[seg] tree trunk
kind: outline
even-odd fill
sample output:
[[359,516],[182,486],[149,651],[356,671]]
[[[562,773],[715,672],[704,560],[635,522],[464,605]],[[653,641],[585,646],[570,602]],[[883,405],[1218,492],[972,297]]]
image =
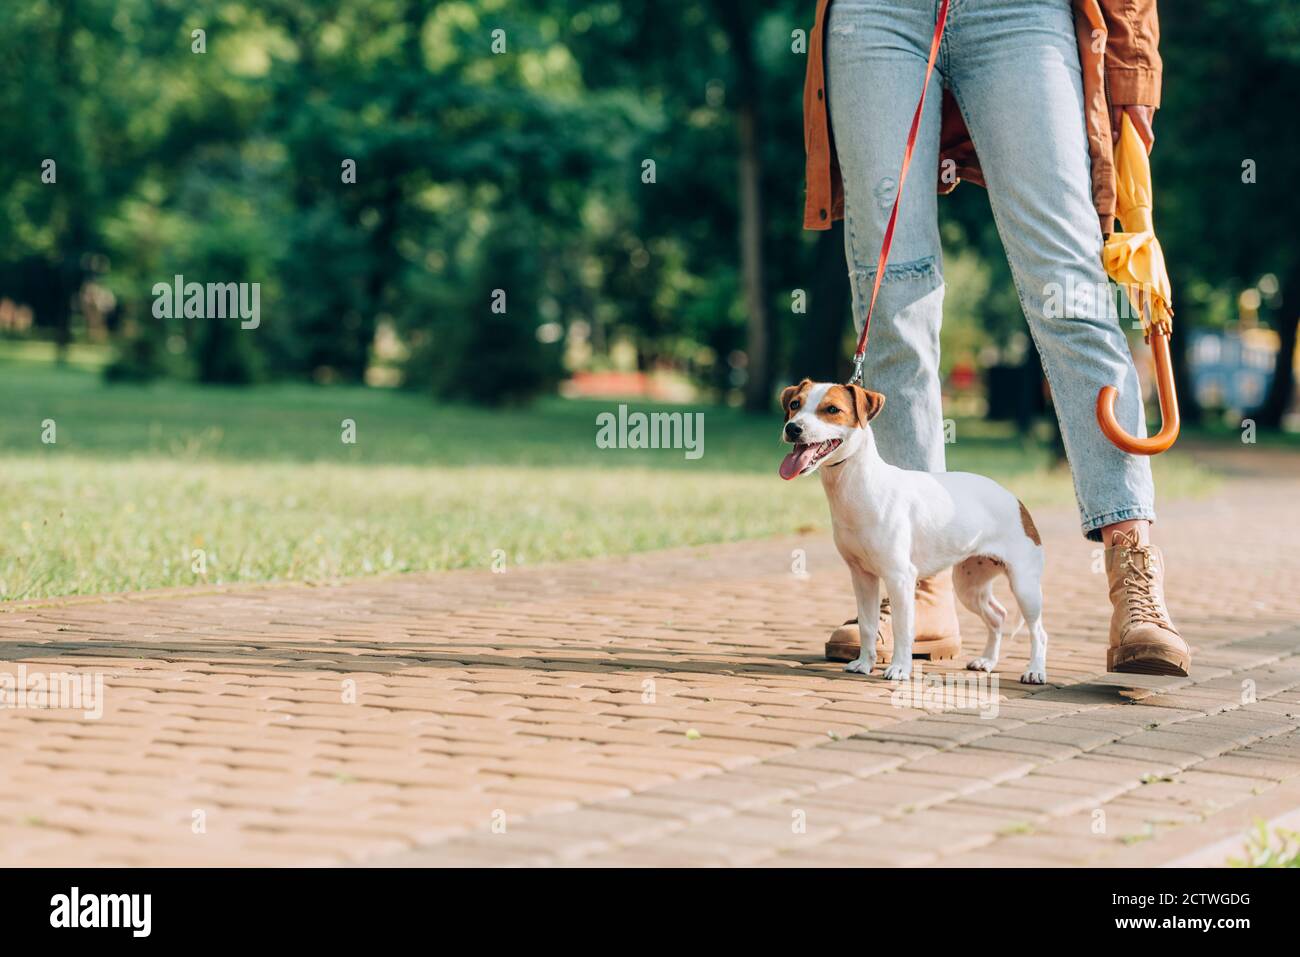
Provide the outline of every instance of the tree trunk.
[[56,58],[57,110],[54,125],[60,140],[58,202],[56,206],[56,240],[59,295],[54,311],[53,319],[57,364],[64,365],[72,336],[73,303],[80,291],[84,278],[82,260],[88,241],[90,215],[88,193],[81,187],[86,178],[83,147],[76,117],[80,97],[79,80],[73,48],[78,19],[77,0],[63,0],[58,6],[59,20],[54,42]]
[[1263,403],[1252,415],[1258,427],[1274,430],[1281,429],[1285,415],[1290,406],[1295,387],[1294,364],[1298,327],[1300,323],[1300,266],[1296,266],[1288,274],[1282,288],[1282,309],[1277,321],[1280,343],[1272,379],[1268,393]]
[[761,196],[761,166],[757,129],[757,109],[755,100],[747,96],[741,107],[738,119],[740,144],[739,179],[740,246],[743,289],[747,320],[745,407],[751,411],[767,411],[771,404],[771,323],[765,290]]
[[759,76],[751,35],[757,20],[749,6],[730,0],[718,0],[714,6],[734,57],[737,98],[738,162],[738,200],[741,279],[747,320],[746,337],[747,362],[744,401],[747,411],[768,411],[772,403],[772,322],[767,303],[763,248],[761,133]]

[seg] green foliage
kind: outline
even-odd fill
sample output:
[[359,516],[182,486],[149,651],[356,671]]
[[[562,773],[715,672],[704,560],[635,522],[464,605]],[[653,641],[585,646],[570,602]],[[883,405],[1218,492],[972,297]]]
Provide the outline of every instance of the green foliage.
[[155,330],[148,330],[120,337],[116,356],[103,368],[105,381],[111,383],[131,383],[138,384],[150,382],[165,374],[166,367],[159,341],[159,336]]
[[1244,849],[1245,857],[1229,859],[1229,864],[1234,867],[1269,868],[1300,868],[1300,832],[1281,828],[1276,829],[1275,834],[1270,834],[1268,824],[1262,820],[1256,822],[1255,827],[1249,835]]
[[[361,383],[372,363],[376,330],[393,329],[410,354],[404,368],[414,388],[524,397],[549,389],[557,376],[555,349],[537,340],[539,323],[585,329],[599,365],[610,343],[629,339],[646,366],[669,363],[724,396],[750,376],[771,380],[845,369],[848,290],[836,243],[802,232],[803,167],[801,94],[806,55],[791,35],[812,25],[812,0],[618,0],[594,5],[576,0],[296,0],[159,3],[148,0],[15,0],[0,9],[0,293],[34,305],[38,333],[65,344],[91,329],[77,293],[89,283],[113,294],[105,323],[120,352],[109,374],[122,379],[177,374],[227,384],[278,378]],[[1177,284],[1180,331],[1230,318],[1236,293],[1270,271],[1288,285],[1300,270],[1289,192],[1300,173],[1297,126],[1286,122],[1300,62],[1300,13],[1266,0],[1205,0],[1195,16],[1166,16],[1161,44],[1167,69],[1154,161],[1160,231]],[[965,185],[941,203],[950,283],[944,362],[1023,336],[1023,320],[983,190]],[[177,274],[193,280],[260,283],[264,323],[255,331],[185,320],[151,321],[152,286]],[[771,368],[756,371],[742,360],[751,340],[737,234],[745,210],[737,191],[742,111],[758,131],[750,159],[760,171],[760,300],[770,314]],[[1263,322],[1277,324],[1297,294],[1283,289],[1263,309]],[[509,319],[485,312],[484,291],[508,289]],[[58,184],[41,183],[46,159],[58,163]],[[206,53],[192,52],[192,29],[206,29]],[[808,312],[791,311],[793,291],[807,292]],[[1241,182],[1247,159],[1258,169],[1255,184]]]
[[544,293],[542,267],[537,251],[525,236],[499,227],[486,238],[473,272],[449,302],[429,304],[432,311],[420,325],[417,345],[406,366],[408,386],[429,390],[438,398],[494,405],[518,404],[553,388],[560,378],[561,366],[558,346],[539,343],[538,303],[549,302]]

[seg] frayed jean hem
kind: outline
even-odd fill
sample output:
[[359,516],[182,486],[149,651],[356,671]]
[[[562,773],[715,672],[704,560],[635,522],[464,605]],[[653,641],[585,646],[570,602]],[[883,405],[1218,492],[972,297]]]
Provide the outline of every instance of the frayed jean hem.
[[1086,539],[1097,542],[1102,542],[1102,528],[1115,523],[1133,520],[1146,520],[1154,523],[1156,517],[1154,510],[1151,506],[1133,506],[1085,519],[1082,525],[1082,530]]

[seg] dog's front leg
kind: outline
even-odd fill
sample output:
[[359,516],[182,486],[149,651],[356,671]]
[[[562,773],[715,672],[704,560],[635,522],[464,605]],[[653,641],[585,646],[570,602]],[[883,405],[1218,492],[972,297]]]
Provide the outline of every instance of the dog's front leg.
[[856,599],[860,640],[860,653],[858,658],[845,666],[844,671],[870,675],[876,663],[876,638],[878,630],[881,605],[880,582],[877,576],[855,565],[849,565]]
[[887,680],[909,679],[912,669],[912,655],[915,632],[915,601],[916,577],[913,573],[893,576],[886,580],[886,586],[891,602],[891,623],[893,638],[893,649],[891,662],[882,675]]

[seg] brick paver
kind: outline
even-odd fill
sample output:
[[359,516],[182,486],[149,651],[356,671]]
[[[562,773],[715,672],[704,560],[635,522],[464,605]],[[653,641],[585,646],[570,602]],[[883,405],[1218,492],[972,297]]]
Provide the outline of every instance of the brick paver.
[[[883,680],[846,674],[819,656],[825,633],[853,612],[848,577],[825,534],[544,567],[375,579],[324,587],[280,586],[8,606],[0,615],[0,673],[103,675],[104,711],[97,721],[71,710],[0,709],[7,773],[0,781],[0,865],[353,864],[921,865],[1167,863],[1220,847],[1252,818],[1300,806],[1300,550],[1292,473],[1233,477],[1215,498],[1163,506],[1160,536],[1171,557],[1170,603],[1195,651],[1190,679],[1104,676],[1104,575],[1066,510],[1035,516],[1048,549],[1049,685],[1030,689],[1015,681],[1027,658],[1023,635],[1012,641],[995,690],[962,711],[897,696]],[[974,617],[964,616],[968,657],[982,644]],[[962,658],[922,672],[965,677]]]

